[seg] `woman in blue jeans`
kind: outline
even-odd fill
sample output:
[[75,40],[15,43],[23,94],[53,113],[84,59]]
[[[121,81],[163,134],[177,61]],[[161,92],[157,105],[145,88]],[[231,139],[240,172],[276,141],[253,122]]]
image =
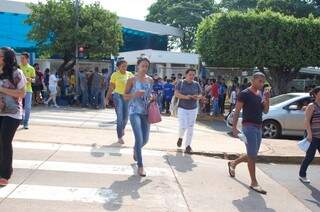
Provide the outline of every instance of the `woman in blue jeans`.
[[146,74],[149,68],[150,62],[147,58],[142,58],[137,61],[138,68],[137,75],[133,78],[129,79],[126,86],[125,95],[125,100],[130,100],[129,105],[129,112],[130,120],[134,135],[135,139],[134,154],[134,160],[137,161],[138,169],[138,174],[143,177],[147,176],[143,167],[142,153],[142,149],[147,143],[149,139],[150,127],[148,120],[148,108],[150,101],[155,100],[152,96],[153,86],[153,79]]
[[109,101],[111,97],[112,96],[114,104],[115,104],[115,109],[117,116],[117,129],[118,143],[123,144],[124,144],[124,140],[123,140],[125,129],[128,119],[128,105],[127,101],[125,101],[124,97],[126,84],[129,78],[133,77],[133,74],[131,72],[127,71],[127,62],[124,60],[119,60],[117,63],[117,67],[118,71],[114,72],[111,77],[110,82],[110,84],[106,98],[106,105],[109,105]]
[[306,172],[308,168],[308,167],[313,160],[315,156],[317,149],[320,154],[320,86],[319,86],[315,88],[310,93],[313,98],[315,98],[315,101],[309,105],[306,109],[305,116],[305,126],[307,133],[307,139],[310,143],[310,146],[306,153],[305,159],[303,161],[300,168],[299,177],[300,181],[304,183],[310,183],[310,181],[307,177]]

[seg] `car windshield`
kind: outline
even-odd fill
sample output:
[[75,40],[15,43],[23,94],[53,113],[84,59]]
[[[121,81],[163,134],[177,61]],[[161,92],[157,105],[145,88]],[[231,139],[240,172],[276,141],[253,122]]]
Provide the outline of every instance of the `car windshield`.
[[289,100],[293,98],[295,98],[299,96],[300,95],[290,94],[285,94],[283,95],[277,96],[270,99],[270,106],[273,106]]

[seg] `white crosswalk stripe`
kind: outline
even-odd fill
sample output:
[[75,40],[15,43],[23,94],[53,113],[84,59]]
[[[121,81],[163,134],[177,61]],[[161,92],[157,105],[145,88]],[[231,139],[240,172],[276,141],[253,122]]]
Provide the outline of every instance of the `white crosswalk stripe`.
[[[150,158],[156,162],[149,163],[145,168],[147,174],[147,178],[139,178],[137,175],[137,169],[136,165],[132,164],[132,149],[127,148],[107,147],[96,147],[77,145],[44,143],[22,142],[13,142],[14,151],[17,156],[13,161],[14,173],[9,185],[0,189],[0,204],[5,204],[6,200],[15,201],[38,201],[40,207],[42,201],[70,204],[83,203],[96,205],[97,204],[108,204],[112,207],[119,207],[119,200],[121,203],[124,194],[137,193],[140,187],[150,186],[147,190],[146,197],[153,199],[151,204],[160,206],[163,202],[167,202],[168,206],[172,204],[177,208],[183,208],[171,211],[185,211],[186,207],[183,198],[179,193],[179,188],[176,183],[175,178],[169,165],[165,163],[164,157],[166,153],[160,151],[148,150],[143,150],[145,162]],[[91,153],[104,153],[104,158],[95,158]],[[120,153],[119,157],[111,157],[115,153]],[[158,190],[159,193],[152,194],[154,189]],[[22,173],[28,173],[23,176],[16,176]],[[72,157],[76,154],[80,159]],[[40,157],[42,159],[27,159]],[[98,181],[91,181],[96,178]],[[93,162],[98,159],[97,163]]]

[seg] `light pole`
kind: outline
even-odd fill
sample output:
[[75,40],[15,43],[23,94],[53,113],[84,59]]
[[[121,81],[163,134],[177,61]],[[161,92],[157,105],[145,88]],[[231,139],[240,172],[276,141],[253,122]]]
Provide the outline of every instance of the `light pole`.
[[75,70],[76,80],[76,91],[78,94],[80,93],[78,83],[79,85],[79,77],[78,79],[79,73],[79,46],[78,39],[79,25],[80,7],[80,0],[75,0],[75,7],[76,23],[76,34],[75,39],[76,37],[75,44],[76,42],[75,52],[76,62],[75,66],[76,72]]

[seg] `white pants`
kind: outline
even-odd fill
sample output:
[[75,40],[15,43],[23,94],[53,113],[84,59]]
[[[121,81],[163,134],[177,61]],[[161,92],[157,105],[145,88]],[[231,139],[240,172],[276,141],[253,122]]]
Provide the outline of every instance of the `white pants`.
[[179,127],[179,138],[181,138],[186,141],[185,142],[186,147],[189,146],[191,146],[193,135],[194,125],[196,121],[198,110],[198,108],[191,110],[187,110],[182,108],[178,108]]

